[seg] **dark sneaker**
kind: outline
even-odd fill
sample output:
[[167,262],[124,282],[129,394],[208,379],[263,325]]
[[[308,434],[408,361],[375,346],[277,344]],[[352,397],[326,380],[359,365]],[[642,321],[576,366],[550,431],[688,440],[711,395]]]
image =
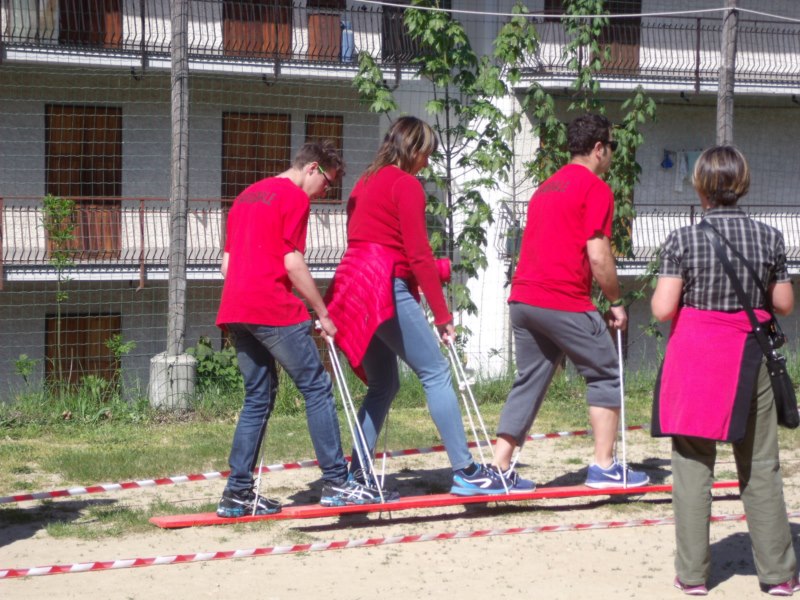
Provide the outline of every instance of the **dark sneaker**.
[[506,484],[501,476],[494,467],[488,467],[484,465],[478,465],[473,463],[471,467],[454,471],[453,478],[453,484],[450,491],[451,494],[466,496],[483,495],[495,495],[507,493]]
[[674,587],[684,592],[685,594],[693,596],[706,596],[708,592],[707,586],[703,584],[695,585],[689,585],[682,582],[676,577],[674,581]]
[[337,483],[327,482],[323,485],[320,504],[324,506],[335,507],[355,504],[359,505],[381,503],[381,491],[385,502],[393,502],[399,500],[400,496],[398,492],[385,490],[379,491],[376,487],[368,485],[351,473],[346,481]]
[[536,485],[534,481],[522,478],[514,469],[510,469],[502,473],[504,475],[509,489],[509,493],[527,493],[535,491]]
[[800,592],[800,582],[797,577],[790,580],[779,584],[767,585],[766,590],[769,595],[778,596],[792,596],[794,592]]
[[277,500],[269,499],[260,495],[256,495],[252,489],[239,492],[230,490],[226,488],[223,492],[222,497],[218,504],[216,512],[217,516],[224,518],[236,518],[254,515],[266,515],[280,512],[281,506]]
[[638,487],[646,485],[649,481],[649,476],[642,472],[633,471],[629,467],[623,478],[623,468],[621,464],[615,461],[609,468],[604,469],[593,463],[589,468],[585,485],[595,489],[601,489],[622,488],[625,482],[628,487]]

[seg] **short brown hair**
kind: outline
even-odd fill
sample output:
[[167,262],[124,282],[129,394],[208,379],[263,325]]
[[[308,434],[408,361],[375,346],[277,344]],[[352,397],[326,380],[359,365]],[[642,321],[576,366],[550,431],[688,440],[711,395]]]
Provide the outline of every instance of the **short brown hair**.
[[568,150],[572,156],[589,154],[598,142],[605,144],[610,143],[610,135],[612,124],[605,116],[597,114],[586,114],[576,118],[568,124],[567,133]]
[[715,146],[705,150],[696,161],[693,172],[693,185],[698,194],[707,199],[712,206],[734,206],[738,200],[748,192],[750,183],[750,173],[747,161],[743,155],[735,146]]
[[292,163],[292,167],[299,169],[308,164],[313,162],[317,162],[323,170],[336,170],[337,174],[337,178],[342,177],[345,173],[345,165],[340,153],[334,141],[329,139],[307,142],[301,147],[295,156]]

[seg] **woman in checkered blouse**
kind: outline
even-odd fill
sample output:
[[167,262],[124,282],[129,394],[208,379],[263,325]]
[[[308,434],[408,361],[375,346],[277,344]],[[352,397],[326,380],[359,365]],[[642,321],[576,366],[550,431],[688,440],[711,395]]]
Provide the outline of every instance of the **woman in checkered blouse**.
[[[752,334],[750,322],[710,242],[697,224],[673,231],[662,248],[659,280],[651,302],[652,313],[660,321],[672,320],[672,329],[654,399],[654,435],[672,435],[673,498],[677,541],[675,586],[690,595],[705,595],[710,566],[709,522],[711,511],[711,489],[717,441],[731,441],[760,584],[770,595],[785,596],[799,590],[796,560],[782,492],[774,398],[762,353]],[[717,146],[704,151],[695,165],[693,180],[708,222],[754,266],[767,292],[766,298],[741,262],[731,255],[731,261],[760,322],[770,317],[764,307],[770,305],[777,314],[785,315],[793,311],[794,297],[787,270],[783,237],[776,229],[750,219],[736,204],[748,192],[750,179],[748,163],[739,150],[730,146]]]

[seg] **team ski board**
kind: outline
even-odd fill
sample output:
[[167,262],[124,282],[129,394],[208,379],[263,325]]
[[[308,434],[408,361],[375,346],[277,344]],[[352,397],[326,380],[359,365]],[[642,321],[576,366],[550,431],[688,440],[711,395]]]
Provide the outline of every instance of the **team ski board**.
[[[317,504],[301,504],[284,506],[280,512],[268,515],[250,516],[238,518],[220,518],[214,513],[201,513],[154,517],[149,521],[161,528],[181,528],[199,526],[221,525],[269,520],[306,519],[332,517],[349,514],[377,512],[392,512],[405,510],[463,505],[550,499],[599,496],[638,495],[650,493],[668,493],[672,491],[672,485],[661,484],[630,488],[594,489],[583,485],[539,488],[531,492],[499,495],[459,496],[451,494],[438,494],[402,497],[394,502],[381,504],[350,505],[334,507],[328,507]],[[713,489],[738,488],[738,481],[724,481],[713,483]]]

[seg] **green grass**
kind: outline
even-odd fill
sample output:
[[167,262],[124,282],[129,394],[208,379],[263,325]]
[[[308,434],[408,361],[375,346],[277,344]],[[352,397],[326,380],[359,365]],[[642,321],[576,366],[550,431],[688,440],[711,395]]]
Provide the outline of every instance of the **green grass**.
[[[176,415],[150,412],[133,422],[124,419],[95,422],[64,421],[44,419],[19,420],[0,429],[0,494],[52,486],[53,479],[68,485],[84,485],[226,469],[229,449],[241,401],[227,399],[197,411]],[[428,411],[417,378],[408,375],[404,380],[387,422],[388,449],[431,446],[441,443]],[[555,378],[535,424],[536,433],[587,428],[585,387],[580,377],[559,372]],[[314,457],[301,402],[300,408],[276,413],[270,421],[265,450],[269,463],[284,462]],[[493,435],[511,379],[476,382],[473,389],[489,432]],[[649,423],[651,383],[643,379],[627,392],[627,424]],[[340,409],[342,439],[349,440],[350,436],[343,413]],[[385,440],[382,436],[377,449],[383,450]],[[357,402],[363,392],[363,387],[355,393]]]
[[[39,491],[91,484],[155,478],[179,474],[226,470],[230,445],[242,399],[241,391],[227,392],[208,388],[194,399],[190,410],[178,414],[153,411],[139,402],[115,408],[110,419],[62,419],[58,412],[64,405],[32,394],[19,405],[0,407],[0,495],[29,491]],[[175,505],[158,501],[146,507],[127,507],[123,498],[115,502],[85,502],[79,510],[72,503],[44,502],[21,508],[11,505],[0,507],[0,523],[43,523],[52,537],[76,536],[87,540],[150,530],[147,519],[153,515],[214,510],[212,505]],[[428,411],[420,384],[414,375],[404,375],[400,392],[393,406],[387,424],[389,450],[424,447],[441,443]],[[281,405],[270,420],[265,450],[268,464],[279,463],[314,457],[302,403],[290,382],[282,382]],[[585,382],[570,369],[555,376],[532,432],[568,431],[588,428]],[[627,373],[626,378],[626,410],[628,426],[649,423],[654,373]],[[491,437],[511,384],[510,377],[476,382],[473,388]],[[358,403],[364,393],[364,386],[353,377],[350,386]],[[340,407],[342,440],[351,439]],[[781,445],[793,444],[792,432],[782,430]],[[384,450],[384,438],[380,438],[377,450]],[[569,464],[577,464],[577,459],[564,459]],[[350,453],[349,444],[345,442],[345,453]],[[95,414],[90,406],[85,414]]]

